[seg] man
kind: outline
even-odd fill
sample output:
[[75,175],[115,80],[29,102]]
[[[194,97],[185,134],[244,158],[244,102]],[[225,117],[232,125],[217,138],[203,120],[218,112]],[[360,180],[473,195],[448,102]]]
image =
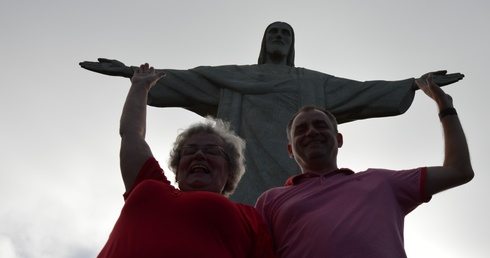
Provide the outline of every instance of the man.
[[[242,183],[230,198],[235,201],[251,204],[255,203],[257,197],[266,190],[280,185],[289,177],[300,172],[295,162],[287,158],[287,154],[276,150],[287,145],[287,138],[282,127],[299,108],[306,105],[320,106],[330,111],[336,116],[339,123],[374,117],[392,116],[404,113],[410,106],[417,88],[413,78],[399,81],[374,81],[360,82],[336,77],[307,69],[294,67],[294,31],[288,23],[276,22],[268,26],[265,31],[259,58],[258,65],[231,65],[214,67],[204,66],[188,70],[179,70],[163,69],[167,79],[158,81],[149,93],[148,104],[159,107],[182,107],[203,116],[211,115],[230,122],[234,130],[247,141],[246,159],[247,165],[247,174],[242,178]],[[116,60],[100,59],[96,62],[85,62],[79,63],[83,68],[108,75],[131,77],[134,67],[128,67]],[[446,75],[446,71],[438,71],[434,76],[436,83],[441,86],[456,82],[465,76],[459,73]]]
[[369,169],[363,172],[355,173],[347,169],[338,169],[337,160],[337,153],[343,142],[343,137],[337,130],[336,118],[327,111],[311,106],[303,107],[291,121],[286,129],[289,139],[288,151],[301,168],[302,174],[290,178],[284,187],[280,187],[269,190],[259,197],[256,207],[263,216],[271,231],[275,245],[276,257],[310,258],[321,257],[351,258],[362,257],[390,258],[395,257],[406,257],[403,240],[404,217],[423,202],[428,202],[434,194],[463,184],[471,180],[474,175],[471,164],[466,140],[451,97],[443,92],[432,80],[430,75],[426,81],[420,80],[416,81],[420,88],[437,103],[444,133],[445,157],[443,165],[436,167],[424,167],[410,170],[394,171],[383,169]]

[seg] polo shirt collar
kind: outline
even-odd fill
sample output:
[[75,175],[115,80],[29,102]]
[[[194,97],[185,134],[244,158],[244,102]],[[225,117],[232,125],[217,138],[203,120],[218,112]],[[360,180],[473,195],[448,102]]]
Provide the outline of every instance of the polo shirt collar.
[[331,176],[335,174],[340,174],[351,175],[355,173],[351,170],[346,168],[340,168],[329,173],[321,175],[321,174],[314,173],[310,172],[307,172],[297,175],[291,177],[286,181],[285,186],[288,186],[295,185],[299,184],[300,180],[304,178],[321,177],[327,177]]

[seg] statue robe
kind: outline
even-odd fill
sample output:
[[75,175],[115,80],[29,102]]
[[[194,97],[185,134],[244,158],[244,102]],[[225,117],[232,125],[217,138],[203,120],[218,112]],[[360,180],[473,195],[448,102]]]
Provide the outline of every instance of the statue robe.
[[336,77],[308,69],[268,64],[261,65],[230,65],[213,67],[203,66],[188,70],[164,70],[167,74],[149,92],[148,104],[157,107],[181,107],[203,116],[211,115],[229,122],[236,133],[246,140],[246,172],[231,199],[235,201],[253,205],[260,194],[273,187],[282,186],[289,177],[301,172],[295,161],[288,156],[287,147],[286,126],[291,117],[302,106],[313,105],[325,108],[335,115],[339,124],[360,119],[398,115],[404,113],[411,105],[415,92],[412,88],[414,82],[413,78],[400,81],[371,81],[361,82]]

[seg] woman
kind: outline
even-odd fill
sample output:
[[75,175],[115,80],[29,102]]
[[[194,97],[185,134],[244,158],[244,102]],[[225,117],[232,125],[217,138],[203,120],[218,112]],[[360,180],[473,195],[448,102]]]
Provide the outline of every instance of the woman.
[[245,144],[243,140],[230,131],[228,125],[219,120],[210,120],[192,126],[178,136],[171,154],[170,165],[175,174],[179,189],[174,188],[166,178],[145,140],[147,95],[152,86],[166,74],[162,73],[155,74],[154,68],[145,63],[136,70],[131,80],[132,84],[125,103],[121,119],[120,132],[122,139],[120,156],[122,177],[126,188],[125,203],[118,220],[107,242],[98,257],[219,257],[272,257],[272,242],[266,226],[255,209],[247,205],[233,203],[227,198],[234,190],[244,172],[243,155]]

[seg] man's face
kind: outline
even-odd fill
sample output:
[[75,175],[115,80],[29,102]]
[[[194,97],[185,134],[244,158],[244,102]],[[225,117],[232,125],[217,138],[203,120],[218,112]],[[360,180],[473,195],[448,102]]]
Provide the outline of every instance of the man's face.
[[229,173],[230,172],[228,159],[222,150],[224,142],[220,137],[214,134],[204,133],[200,133],[190,137],[184,144],[180,154],[180,160],[176,174],[179,187],[182,191],[208,191],[221,193],[227,182]]
[[334,125],[328,116],[323,112],[319,110],[311,110],[300,113],[293,121],[290,134],[291,141],[288,147],[291,156],[292,154],[301,168],[305,168],[314,163],[323,162],[326,164],[336,164],[338,149],[342,144],[342,136],[336,132]]
[[266,50],[267,54],[274,55],[280,55],[287,56],[291,47],[292,41],[292,33],[289,26],[283,23],[275,23],[269,27],[266,33]]

